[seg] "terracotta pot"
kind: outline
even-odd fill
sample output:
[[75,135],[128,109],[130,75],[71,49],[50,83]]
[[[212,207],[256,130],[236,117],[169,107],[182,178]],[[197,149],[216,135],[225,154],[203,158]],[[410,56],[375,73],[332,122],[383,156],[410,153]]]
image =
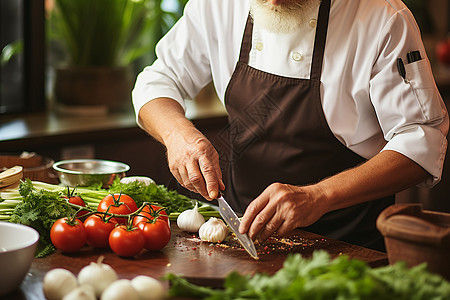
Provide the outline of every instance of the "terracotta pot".
[[396,204],[387,208],[381,213],[377,219],[377,227],[384,236],[386,245],[387,253],[390,264],[393,264],[398,261],[405,261],[409,267],[423,263],[427,263],[429,271],[435,273],[439,274],[450,281],[450,214],[422,210],[421,204]]
[[56,101],[68,106],[105,106],[112,110],[121,109],[131,106],[131,93],[133,81],[130,68],[126,67],[65,67],[56,69],[55,90],[55,97]]

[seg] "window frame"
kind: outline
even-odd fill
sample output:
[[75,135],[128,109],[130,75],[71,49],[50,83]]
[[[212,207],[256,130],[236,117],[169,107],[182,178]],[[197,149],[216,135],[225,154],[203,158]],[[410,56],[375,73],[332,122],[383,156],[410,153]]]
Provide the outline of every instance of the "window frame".
[[[20,25],[22,29],[23,47],[22,49],[23,63],[19,72],[21,73],[23,93],[20,100],[21,104],[20,108],[8,109],[0,113],[3,116],[28,113],[41,112],[46,111],[45,82],[45,0],[23,0],[21,9],[22,17],[17,21]],[[5,103],[4,99],[0,99]]]
[[25,65],[24,63],[25,97],[24,101],[25,107],[25,112],[38,112],[46,110],[45,91],[45,7],[45,0],[25,0],[24,4],[24,53]]

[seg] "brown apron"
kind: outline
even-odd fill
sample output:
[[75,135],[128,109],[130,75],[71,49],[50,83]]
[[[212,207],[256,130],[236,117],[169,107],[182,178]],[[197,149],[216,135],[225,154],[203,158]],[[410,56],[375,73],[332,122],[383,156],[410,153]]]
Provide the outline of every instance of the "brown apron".
[[[222,166],[226,165],[226,198],[236,211],[243,213],[250,202],[272,183],[278,182],[296,185],[305,185],[314,183],[347,169],[363,163],[365,159],[345,147],[333,134],[328,126],[321,104],[320,89],[320,81],[327,31],[330,6],[330,0],[323,0],[320,8],[314,48],[310,79],[288,78],[264,72],[251,67],[248,64],[252,40],[252,24],[250,16],[247,21],[241,48],[240,57],[225,93],[225,103],[229,118],[228,134],[230,146],[229,151],[219,150]],[[361,204],[328,213],[306,230],[367,247],[383,250],[383,241],[375,226],[376,219],[380,212],[394,201],[394,196]]]

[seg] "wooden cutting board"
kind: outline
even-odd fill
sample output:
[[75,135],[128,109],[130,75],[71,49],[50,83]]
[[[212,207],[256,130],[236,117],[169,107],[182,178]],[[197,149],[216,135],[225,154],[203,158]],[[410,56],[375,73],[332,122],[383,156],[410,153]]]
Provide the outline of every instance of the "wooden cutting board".
[[352,258],[364,260],[374,267],[385,265],[389,262],[385,253],[380,252],[334,240],[300,230],[295,231],[290,237],[284,239],[272,238],[263,244],[256,244],[257,251],[260,259],[256,260],[250,257],[233,236],[221,244],[213,244],[200,241],[197,235],[179,231],[175,224],[172,228],[172,238],[168,245],[160,251],[145,251],[133,258],[121,258],[109,250],[94,249],[86,246],[76,253],[72,254],[64,254],[58,251],[44,258],[35,259],[28,274],[23,283],[20,290],[7,298],[15,300],[24,299],[31,300],[44,299],[42,291],[42,278],[48,270],[59,267],[65,268],[77,274],[81,269],[92,261],[96,261],[101,254],[105,257],[104,263],[111,265],[118,273],[120,278],[131,279],[138,275],[147,275],[158,278],[169,272],[182,275],[192,282],[205,286],[218,287],[222,286],[224,277],[232,271],[237,271],[243,274],[253,274],[259,272],[274,273],[282,267],[284,261],[289,253],[300,253],[306,257],[310,257],[315,250],[322,249],[328,251],[333,258],[345,254]]

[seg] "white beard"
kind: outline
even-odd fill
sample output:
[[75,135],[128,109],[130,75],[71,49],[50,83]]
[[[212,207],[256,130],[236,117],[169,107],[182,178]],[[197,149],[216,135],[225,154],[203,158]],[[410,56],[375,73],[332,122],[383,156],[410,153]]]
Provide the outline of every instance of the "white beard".
[[276,33],[282,33],[286,34],[294,32],[305,25],[310,19],[317,8],[320,4],[321,0],[303,0],[288,4],[273,5],[266,0],[250,0],[250,13],[253,19],[254,24],[267,30]]

